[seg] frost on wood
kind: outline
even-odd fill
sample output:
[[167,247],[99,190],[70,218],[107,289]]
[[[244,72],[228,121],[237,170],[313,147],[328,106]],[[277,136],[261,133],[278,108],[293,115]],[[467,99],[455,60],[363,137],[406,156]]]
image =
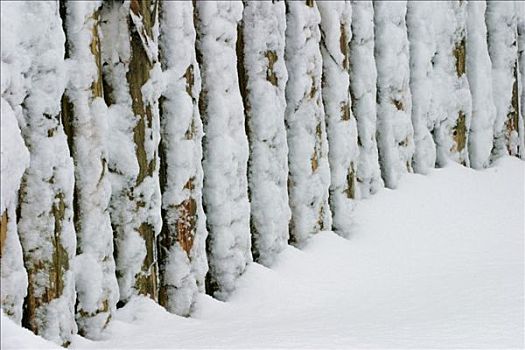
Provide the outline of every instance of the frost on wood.
[[289,154],[289,198],[292,215],[290,226],[290,241],[299,246],[305,243],[310,236],[322,230],[329,230],[331,226],[331,215],[328,201],[330,174],[324,111],[321,92],[322,60],[320,49],[320,15],[316,4],[312,1],[296,1],[287,3],[287,20],[285,56],[289,79],[286,88],[286,119]]
[[467,7],[466,64],[466,72],[471,92],[472,100],[472,119],[469,134],[469,140],[468,145],[470,164],[472,168],[479,169],[488,167],[493,143],[493,129],[496,113],[493,97],[491,61],[489,56],[487,44],[487,28],[485,22],[486,3],[478,1],[469,1]]
[[74,315],[75,292],[72,266],[76,243],[73,221],[73,186],[74,180],[73,163],[70,157],[66,137],[60,119],[60,101],[65,82],[64,57],[64,39],[58,8],[58,3],[54,2],[19,3],[17,11],[23,15],[17,43],[22,54],[27,60],[23,74],[26,79],[22,83],[26,90],[21,120],[23,137],[30,151],[30,165],[24,175],[20,192],[18,229],[23,250],[25,266],[28,273],[28,288],[24,306],[23,325],[40,335],[59,344],[68,344],[76,330]]
[[496,118],[494,126],[494,147],[491,155],[496,158],[506,154],[519,155],[519,134],[518,79],[518,56],[517,33],[517,8],[514,1],[488,1],[486,12],[486,21],[488,33],[488,45],[492,66],[493,91],[496,110]]
[[350,43],[349,57],[351,105],[353,114],[357,120],[359,155],[357,166],[357,180],[360,196],[364,198],[375,193],[383,186],[378,159],[378,152],[376,138],[376,82],[377,74],[374,55],[374,13],[372,1],[352,1],[352,18],[351,25],[352,37]]
[[252,250],[255,261],[270,267],[277,255],[285,248],[289,237],[288,226],[291,213],[289,208],[287,187],[288,167],[287,157],[288,153],[284,120],[286,104],[285,97],[285,86],[288,79],[284,59],[286,17],[284,1],[274,2],[264,1],[259,2],[246,2],[237,43],[239,81],[243,97],[246,119],[246,126],[250,147],[250,156],[248,166],[249,193],[251,206],[251,220]]
[[226,299],[235,288],[235,282],[252,259],[250,235],[250,207],[247,191],[247,174],[248,144],[245,132],[243,107],[236,70],[237,59],[236,55],[237,25],[242,16],[243,6],[239,0],[232,2],[197,2],[195,12],[197,35],[197,58],[201,67],[202,85],[199,101],[199,109],[203,122],[205,135],[203,140],[204,202],[207,215],[207,226],[208,230],[207,249],[209,264],[209,270],[206,282],[207,292],[222,300]]
[[161,78],[160,65],[157,61],[158,50],[157,45],[158,30],[157,15],[157,1],[134,1],[122,3],[113,2],[104,3],[101,12],[103,79],[105,100],[109,107],[107,115],[110,132],[107,137],[108,165],[112,187],[110,206],[111,222],[114,230],[116,269],[120,292],[120,301],[126,303],[132,295],[141,294],[156,299],[158,287],[156,241],[161,225],[161,204],[159,178],[159,164],[157,152],[160,136],[158,100],[161,89]]
[[382,176],[387,187],[396,188],[403,173],[412,172],[412,158],[414,151],[413,129],[411,119],[412,103],[409,82],[410,78],[409,63],[409,46],[405,18],[407,5],[405,1],[397,2],[374,2],[374,11],[375,36],[376,42],[375,53],[377,72],[377,115],[378,119],[377,128],[379,156]]
[[433,69],[431,121],[430,127],[436,146],[436,164],[443,167],[450,160],[469,166],[469,161],[467,148],[471,114],[471,99],[466,73],[466,1],[434,2],[433,15],[432,19],[436,44],[436,50],[432,59]]
[[113,254],[113,232],[108,211],[111,192],[111,186],[107,166],[107,156],[105,140],[107,131],[107,108],[103,99],[102,74],[99,27],[99,2],[62,2],[60,8],[66,35],[66,56],[69,69],[69,82],[62,100],[62,118],[75,165],[74,223],[77,235],[77,256],[75,260],[75,272],[77,299],[76,306],[76,319],[80,334],[89,338],[98,339],[114,311],[118,298],[118,291]]
[[415,150],[412,162],[412,166],[415,172],[423,174],[428,173],[430,169],[434,168],[436,160],[436,148],[428,126],[431,109],[431,101],[432,77],[433,71],[432,60],[435,50],[435,44],[432,25],[433,4],[431,2],[415,1],[409,1],[407,4],[407,13],[406,18],[408,35],[410,47],[410,87],[412,95],[412,121],[414,132],[414,138]]
[[349,237],[352,221],[352,212],[355,198],[359,198],[356,178],[359,150],[357,140],[357,130],[356,121],[351,110],[351,101],[349,89],[349,64],[350,60],[349,43],[351,36],[351,9],[349,0],[338,2],[317,2],[321,17],[321,50],[323,61],[322,95],[326,114],[327,134],[329,145],[328,159],[329,157],[331,179],[330,186],[329,199],[333,223],[333,230],[338,234],[345,237]]
[[204,292],[204,280],[207,270],[207,262],[205,244],[207,234],[205,218],[202,205],[202,193],[203,173],[201,164],[202,154],[201,142],[203,134],[198,105],[200,89],[200,73],[195,54],[195,32],[193,20],[193,6],[191,2],[166,2],[160,5],[160,55],[167,85],[161,100],[161,131],[162,141],[159,149],[161,166],[160,171],[160,179],[162,194],[162,211],[163,225],[158,242],[159,270],[159,302],[171,312],[184,316],[188,316],[199,292]]

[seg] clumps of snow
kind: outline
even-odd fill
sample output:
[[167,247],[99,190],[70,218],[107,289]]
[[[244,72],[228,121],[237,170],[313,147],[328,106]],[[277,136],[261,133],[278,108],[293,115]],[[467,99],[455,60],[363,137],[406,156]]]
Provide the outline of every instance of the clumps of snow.
[[407,7],[405,0],[396,2],[374,2],[375,53],[377,72],[377,96],[378,100],[377,111],[377,128],[379,157],[382,176],[387,187],[396,188],[400,178],[405,172],[412,172],[412,158],[415,149],[411,117],[412,105],[412,99],[410,91],[409,48],[405,19]]
[[[18,193],[24,172],[29,165],[29,153],[22,137],[18,122],[22,117],[21,103],[26,95],[23,73],[29,68],[30,60],[25,54],[25,50],[19,46],[20,38],[18,34],[22,24],[19,20],[19,11],[22,4],[13,2],[7,3],[3,2],[1,6],[2,17],[1,26],[2,45],[1,60],[1,129],[0,142],[1,146],[0,194],[1,246],[0,303],[5,313],[16,323],[20,324],[22,317],[23,302],[27,292],[27,274],[24,267],[23,256],[18,233],[16,211],[18,203]],[[2,324],[5,319],[2,312]]]
[[493,144],[493,127],[496,116],[496,111],[494,103],[492,85],[492,66],[488,51],[487,40],[487,28],[485,22],[486,2],[470,1],[467,6],[466,64],[466,72],[472,96],[472,119],[469,134],[469,141],[468,146],[470,162],[471,167],[477,169],[485,168],[489,166],[490,157]]
[[375,348],[522,348],[524,344],[524,298],[523,271],[525,218],[521,210],[525,204],[525,192],[515,190],[523,185],[525,162],[506,156],[492,168],[477,171],[452,163],[444,169],[432,169],[427,176],[411,174],[404,176],[396,191],[382,190],[374,196],[359,203],[354,213],[356,228],[351,240],[346,240],[330,232],[321,232],[311,239],[303,250],[288,246],[278,257],[271,270],[254,262],[238,282],[236,291],[226,304],[200,294],[192,318],[183,318],[169,313],[149,298],[134,298],[123,308],[119,310],[108,326],[108,339],[102,342],[89,342],[77,336],[70,348],[202,348],[239,349],[264,348],[322,349]]
[[286,19],[284,2],[246,2],[243,14],[242,30],[243,40],[242,55],[246,82],[245,101],[246,122],[250,147],[248,175],[251,211],[252,250],[256,261],[267,266],[272,266],[276,255],[286,247],[289,237],[288,226],[291,214],[288,202],[288,150],[284,120],[286,107],[285,88],[288,77],[284,59]]
[[352,1],[352,17],[351,24],[352,38],[350,42],[350,90],[352,101],[352,111],[357,121],[359,154],[357,169],[357,179],[360,196],[365,199],[383,187],[378,158],[378,151],[376,137],[376,87],[377,73],[374,55],[374,9],[371,1]]
[[[75,289],[72,268],[76,245],[76,239],[72,218],[74,172],[65,134],[60,119],[60,103],[66,80],[64,65],[64,35],[58,9],[58,2],[43,2],[27,3],[16,3],[16,13],[13,13],[20,25],[16,43],[18,50],[16,57],[27,57],[29,63],[23,73],[23,78],[12,76],[14,82],[18,80],[26,90],[13,93],[22,97],[27,92],[20,122],[24,140],[30,151],[30,165],[24,175],[19,207],[20,213],[18,228],[29,278],[29,287],[26,301],[30,308],[26,325],[45,338],[60,344],[68,343],[77,329],[74,318]],[[17,88],[11,84],[11,89]],[[13,101],[12,96],[7,100]]]
[[431,96],[433,67],[432,60],[436,46],[432,24],[433,6],[432,2],[410,1],[407,4],[407,13],[406,18],[410,52],[410,86],[412,97],[412,108],[411,115],[414,132],[414,137],[415,149],[412,161],[412,166],[415,172],[423,174],[427,174],[430,169],[434,168],[436,160],[436,147],[428,126],[429,118],[431,111]]
[[519,139],[518,152],[521,159],[525,159],[525,2],[516,2],[516,6],[518,14],[518,46],[519,72],[518,70],[519,77],[518,82],[520,105],[518,127]]
[[357,168],[359,153],[356,120],[352,112],[349,86],[350,82],[349,73],[349,63],[350,59],[349,44],[352,36],[351,31],[351,11],[350,2],[318,2],[318,6],[321,17],[321,50],[323,61],[323,80],[322,93],[324,106],[326,114],[327,134],[329,145],[328,159],[329,157],[331,179],[330,184],[330,195],[329,199],[331,208],[334,232],[345,237],[349,236],[352,223],[352,213],[355,199],[359,197],[359,188],[357,188]]
[[2,96],[1,103],[1,177],[1,193],[0,210],[2,230],[1,258],[1,278],[0,282],[1,294],[1,306],[14,321],[19,324],[22,318],[22,305],[27,292],[27,274],[24,267],[22,252],[16,222],[16,209],[18,201],[18,192],[23,174],[29,163],[29,154],[21,135],[14,112],[9,103]]
[[488,32],[488,46],[492,67],[493,90],[494,102],[496,109],[496,118],[494,124],[494,147],[492,151],[493,159],[508,154],[515,155],[519,144],[518,127],[515,123],[514,118],[519,112],[513,104],[513,95],[519,91],[514,91],[517,77],[518,62],[517,25],[517,8],[514,1],[501,2],[497,1],[489,1],[487,5],[485,18]]
[[[455,56],[460,56],[460,49],[465,38],[466,14],[466,3],[436,2],[433,5],[433,13],[432,22],[434,29],[436,48],[432,61],[433,66],[432,93],[432,103],[429,126],[436,144],[436,164],[441,167],[451,160],[468,166],[468,155],[467,151],[468,139],[468,134],[461,146],[456,143],[455,136],[465,130],[469,131],[471,115],[471,100],[467,78],[465,72],[458,72],[458,65],[462,66]],[[464,122],[465,127],[458,129],[458,125]],[[463,121],[459,120],[461,114]]]
[[239,0],[231,2],[196,2],[197,48],[202,77],[202,90],[199,103],[205,134],[203,141],[204,158],[203,162],[204,176],[204,203],[206,210],[209,235],[207,241],[209,268],[207,279],[207,291],[220,299],[226,299],[235,288],[235,282],[252,259],[250,232],[250,205],[247,192],[247,177],[248,143],[245,131],[243,106],[236,69],[237,59],[236,53],[237,25],[242,17],[243,5]]
[[321,18],[316,3],[311,6],[304,2],[288,2],[287,7],[287,20],[285,57],[289,78],[286,88],[286,119],[289,154],[289,198],[292,215],[290,226],[290,233],[292,244],[303,245],[311,235],[331,227],[331,215],[328,202],[330,178],[330,171],[328,157],[328,143],[326,135],[325,117],[321,91],[322,63],[322,58],[320,50],[320,31],[319,26]]
[[[156,51],[148,44],[144,42],[144,34],[141,29],[138,35],[142,45],[136,48],[137,52],[131,52],[130,36],[143,27],[135,28],[140,16],[130,19],[132,10],[129,2],[122,3],[109,3],[101,10],[102,52],[103,73],[105,82],[112,89],[105,94],[106,101],[109,105],[107,113],[108,127],[112,132],[107,136],[108,166],[110,173],[112,192],[110,204],[111,221],[115,234],[116,267],[121,301],[125,302],[133,295],[139,293],[138,283],[142,283],[143,293],[155,294],[152,286],[156,285],[156,251],[155,242],[161,226],[161,197],[158,173],[159,165],[157,150],[160,140],[160,127],[158,101],[164,85],[159,63],[152,59]],[[144,74],[138,70],[134,72],[136,76],[128,78],[129,67],[133,60],[140,60],[140,50],[144,50],[146,60],[139,63],[147,65],[148,72]],[[135,113],[130,88],[130,81],[142,83],[140,93],[135,90],[136,99],[142,99],[142,103],[135,102],[140,110]],[[153,26],[149,40],[156,41],[159,29]],[[144,76],[149,77],[149,81],[141,82]],[[153,22],[156,22],[156,13],[152,13]]]
[[171,312],[185,316],[189,315],[199,292],[204,292],[204,280],[208,267],[205,246],[207,234],[205,217],[202,204],[203,171],[201,166],[203,129],[198,107],[198,100],[201,87],[200,70],[196,60],[195,45],[196,36],[193,20],[193,6],[191,2],[164,2],[161,7],[160,30],[160,51],[166,84],[161,105],[161,177],[163,224],[158,243],[160,288],[159,301]]
[[22,137],[15,113],[10,104],[2,97],[1,104],[2,125],[1,132],[1,154],[2,158],[1,169],[1,190],[0,213],[4,213],[7,208],[16,208],[17,203],[18,189],[20,185],[23,173],[29,164],[29,153]]
[[22,117],[22,109],[20,105],[26,94],[23,74],[29,67],[29,59],[19,45],[20,39],[18,30],[20,25],[19,17],[20,3],[4,3],[1,6],[2,17],[1,26],[2,45],[1,60],[1,128],[0,142],[1,146],[0,193],[1,246],[0,303],[3,309],[2,316],[2,325],[11,321],[4,317],[4,311],[15,323],[20,324],[22,317],[24,299],[27,293],[27,274],[24,266],[22,250],[18,233],[16,211],[18,203],[18,193],[24,172],[29,165],[29,153],[22,137],[18,122]]
[[[65,24],[67,40],[69,82],[65,94],[72,108],[61,111],[68,120],[72,128],[71,143],[71,150],[75,163],[75,183],[77,214],[76,220],[77,236],[77,253],[75,269],[77,300],[76,309],[76,318],[80,333],[89,338],[98,339],[115,307],[118,299],[118,287],[115,272],[115,264],[113,256],[113,233],[108,210],[111,193],[111,184],[108,176],[106,147],[105,141],[107,134],[107,108],[102,97],[101,67],[96,66],[100,52],[98,26],[98,14],[100,2],[66,2]],[[94,53],[91,44],[96,48]]]

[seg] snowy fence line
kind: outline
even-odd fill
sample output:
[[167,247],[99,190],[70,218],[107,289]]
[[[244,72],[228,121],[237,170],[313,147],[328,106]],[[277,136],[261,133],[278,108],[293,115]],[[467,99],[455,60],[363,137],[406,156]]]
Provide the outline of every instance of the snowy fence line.
[[98,340],[115,310],[136,295],[147,295],[177,315],[190,316],[198,294],[206,292],[224,301],[233,293],[237,280],[253,260],[270,267],[288,243],[302,247],[313,233],[330,229],[343,236],[351,235],[352,209],[360,199],[372,195],[384,186],[395,188],[405,172],[427,173],[452,161],[481,170],[505,154],[525,159],[523,108],[525,96],[525,10],[520,2],[379,2],[365,1],[179,2],[152,0],[117,2],[52,1],[2,3],[2,104],[0,241],[2,310],[13,320],[52,341],[67,346],[75,333]]

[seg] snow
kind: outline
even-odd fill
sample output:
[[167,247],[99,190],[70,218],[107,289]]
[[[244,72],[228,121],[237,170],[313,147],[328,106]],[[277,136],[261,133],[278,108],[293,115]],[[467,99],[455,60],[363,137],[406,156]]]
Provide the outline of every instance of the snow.
[[467,32],[466,42],[467,58],[467,67],[466,71],[472,96],[472,119],[469,134],[469,154],[471,167],[477,169],[489,167],[490,155],[493,144],[493,126],[496,116],[496,110],[494,104],[492,86],[492,66],[488,51],[487,40],[486,41],[487,30],[485,19],[486,3],[473,1],[468,3]]
[[207,245],[209,268],[207,283],[207,292],[220,299],[226,299],[235,287],[235,281],[244,271],[248,263],[252,261],[250,229],[250,204],[248,198],[247,170],[248,152],[248,141],[245,132],[244,112],[236,70],[237,58],[235,49],[237,37],[237,26],[242,17],[243,5],[239,0],[230,2],[196,2],[197,52],[201,59],[202,88],[200,104],[205,134],[203,141],[204,158],[203,162],[204,178],[203,199],[207,217],[208,236]]
[[[107,133],[107,107],[102,98],[102,89],[101,72],[98,67],[96,53],[100,53],[97,10],[100,6],[100,2],[72,2],[66,4],[67,51],[69,58],[67,62],[69,82],[66,89],[66,96],[72,107],[66,116],[72,129],[71,142],[71,150],[75,163],[75,174],[76,212],[75,223],[77,230],[77,256],[75,260],[75,271],[77,299],[76,310],[76,318],[80,333],[90,338],[97,339],[114,309],[118,299],[118,286],[115,274],[115,262],[113,256],[113,233],[108,210],[111,193],[111,185],[108,175],[105,141]],[[96,52],[90,47],[94,44]]]
[[[108,127],[110,131],[106,140],[112,193],[110,203],[110,213],[115,239],[115,257],[120,299],[124,303],[133,295],[138,294],[140,281],[149,281],[148,286],[157,285],[155,240],[161,228],[161,197],[159,179],[159,161],[157,151],[160,140],[160,126],[158,100],[163,90],[163,77],[159,63],[156,57],[156,48],[150,41],[156,42],[158,38],[158,30],[155,25],[152,29],[151,38],[144,39],[142,34],[138,35],[142,45],[135,48],[137,52],[132,52],[130,36],[142,27],[139,15],[131,16],[130,2],[118,3],[112,2],[102,7],[100,28],[102,36],[101,49],[104,81],[109,88],[104,97],[109,105],[107,112]],[[135,69],[136,75],[127,74],[132,63],[138,65],[145,65],[142,71]],[[132,96],[130,81],[143,85]],[[155,291],[146,287],[144,293],[150,293],[154,298]],[[153,23],[157,23],[157,13],[152,10]],[[143,132],[139,132],[141,124]],[[156,60],[150,61],[153,56]]]
[[300,246],[306,242],[310,236],[320,231],[331,227],[331,215],[328,201],[330,180],[330,172],[328,156],[328,143],[326,134],[325,115],[321,92],[322,58],[319,45],[321,37],[319,26],[321,19],[315,2],[311,8],[307,3],[299,2],[288,2],[287,7],[287,18],[285,59],[289,77],[286,87],[286,114],[287,136],[289,152],[289,185],[288,189],[292,214],[290,225],[290,237],[292,242]]
[[1,177],[1,206],[0,215],[6,215],[7,223],[2,221],[2,225],[7,224],[5,241],[2,241],[1,252],[1,306],[5,311],[15,322],[20,323],[22,318],[22,308],[27,286],[27,274],[24,267],[22,252],[16,222],[16,211],[18,200],[18,190],[23,174],[29,163],[29,153],[25,145],[13,110],[8,102],[2,96],[1,103]]
[[401,176],[407,172],[412,172],[412,158],[415,150],[414,137],[414,132],[411,119],[412,99],[410,88],[409,46],[407,34],[407,27],[405,21],[407,7],[406,0],[396,2],[374,2],[375,53],[377,72],[377,127],[379,158],[382,177],[387,187],[396,188]]
[[23,73],[28,68],[26,60],[20,58],[17,30],[20,24],[17,13],[19,4],[10,3],[9,5],[2,3],[1,12],[2,16],[1,25],[2,44],[1,49],[1,127],[0,142],[1,146],[0,179],[0,213],[8,222],[2,222],[2,226],[7,223],[5,241],[2,241],[0,286],[1,290],[1,305],[4,310],[16,323],[21,324],[23,301],[27,293],[27,274],[24,267],[22,251],[16,223],[16,210],[18,203],[18,191],[24,172],[29,165],[29,152],[24,142],[18,122],[22,112],[20,104],[25,96],[26,90],[23,86]]
[[240,63],[244,65],[244,72],[246,79],[245,103],[246,125],[250,148],[250,156],[248,166],[248,174],[251,215],[252,251],[256,261],[266,266],[272,265],[276,255],[286,247],[289,237],[288,226],[291,214],[288,202],[288,150],[285,125],[285,88],[288,78],[284,58],[286,19],[284,2],[258,1],[260,2],[245,2],[242,25],[243,43],[242,51],[244,60]]
[[514,130],[509,132],[509,114],[512,112],[518,113],[512,105],[513,86],[515,81],[515,70],[517,67],[517,45],[517,13],[514,1],[503,2],[495,1],[489,1],[487,5],[486,16],[485,14],[488,32],[488,44],[489,52],[492,63],[492,71],[494,102],[496,109],[496,117],[494,125],[494,148],[491,153],[495,158],[507,154],[515,154],[518,142],[518,138]]
[[[465,118],[466,130],[469,130],[471,114],[471,98],[466,73],[459,76],[456,67],[457,62],[453,51],[460,46],[465,35],[466,19],[466,2],[450,2],[433,2],[433,12],[432,23],[436,46],[432,60],[433,68],[431,93],[432,97],[431,112],[429,118],[429,128],[432,133],[436,147],[436,164],[441,167],[452,161],[468,165],[468,159],[467,146],[460,150],[454,139],[454,129],[457,125],[460,112],[464,114]],[[468,145],[468,139],[464,145]]]
[[525,2],[516,2],[516,6],[518,14],[518,44],[519,74],[518,87],[520,92],[519,95],[520,113],[518,133],[519,133],[519,147],[521,159],[525,159]]
[[[24,262],[28,272],[29,286],[27,300],[34,303],[27,323],[41,335],[59,344],[67,342],[77,329],[74,318],[75,293],[72,267],[76,244],[76,237],[72,219],[73,215],[73,194],[74,172],[65,134],[60,119],[60,102],[66,81],[66,72],[64,68],[64,35],[57,2],[43,2],[29,3],[2,3],[2,20],[7,14],[3,12],[6,8],[14,20],[19,22],[15,42],[17,52],[11,57],[14,69],[10,74],[11,84],[5,97],[15,110],[25,143],[30,151],[30,165],[24,174],[22,190],[20,195],[18,231],[24,254]],[[27,65],[21,66],[13,61],[23,56]],[[18,104],[23,101],[24,108],[21,112]]]
[[198,292],[204,292],[204,280],[208,267],[205,246],[207,234],[205,216],[202,204],[203,170],[201,165],[203,128],[198,108],[198,99],[201,87],[200,72],[196,59],[195,46],[196,35],[193,20],[193,7],[191,2],[164,2],[161,7],[160,30],[161,59],[167,84],[161,104],[161,131],[162,145],[160,152],[162,173],[161,178],[163,216],[163,226],[158,243],[160,288],[159,301],[170,311],[182,316],[189,316]]
[[412,121],[414,132],[415,151],[412,161],[412,166],[415,172],[423,174],[428,173],[429,169],[434,168],[436,160],[436,147],[428,128],[429,116],[431,109],[431,102],[432,74],[432,60],[435,50],[435,39],[433,33],[432,22],[433,4],[430,2],[416,1],[409,1],[407,4],[407,13],[406,17],[408,36],[410,48],[410,86],[412,97]]
[[0,142],[1,146],[0,179],[0,213],[7,222],[2,221],[2,226],[6,224],[5,239],[2,243],[1,252],[1,273],[0,278],[1,298],[1,305],[4,310],[16,323],[20,324],[22,317],[23,301],[27,293],[27,274],[25,270],[21,246],[16,223],[16,210],[18,203],[18,191],[24,172],[29,165],[29,152],[25,144],[18,124],[22,111],[20,104],[25,96],[26,90],[23,86],[23,73],[27,68],[27,60],[19,59],[19,49],[17,31],[19,23],[17,12],[19,4],[2,4],[1,13],[2,14],[1,27],[2,44],[1,49],[1,127]]
[[374,9],[371,1],[359,1],[351,1],[352,9],[352,19],[351,23],[352,37],[350,44],[350,90],[352,101],[352,111],[357,121],[359,153],[359,158],[357,166],[357,179],[361,197],[366,198],[383,187],[378,158],[378,151],[376,137],[376,95],[377,91],[376,87],[377,73],[374,55]]
[[0,322],[1,332],[0,347],[3,349],[62,349],[61,347],[36,335],[30,331],[17,325],[13,320],[7,317],[2,309]]
[[349,89],[349,44],[351,37],[351,11],[350,2],[317,2],[321,17],[321,51],[323,59],[323,78],[322,95],[326,114],[327,134],[329,145],[328,155],[331,175],[329,200],[332,214],[332,224],[334,232],[345,237],[349,236],[351,230],[354,199],[359,197],[356,178],[356,173],[359,153],[356,120],[351,110],[351,99]]
[[29,153],[22,138],[21,134],[15,114],[9,103],[2,97],[1,104],[2,127],[1,130],[1,152],[2,156],[1,171],[1,191],[0,212],[3,213],[8,207],[16,207],[17,201],[17,189],[19,188],[23,173],[29,164]]
[[[383,189],[375,196],[359,202],[355,212],[355,233],[349,241],[329,232],[323,232],[313,237],[302,251],[289,246],[278,258],[272,270],[254,263],[239,281],[237,290],[226,304],[204,295],[199,297],[193,318],[183,318],[168,313],[148,298],[133,298],[125,308],[119,310],[106,331],[107,341],[95,342],[76,336],[71,349],[92,348],[385,348],[507,348],[524,346],[524,219],[525,191],[521,191],[525,178],[525,163],[515,158],[506,157],[498,161],[495,167],[480,171],[469,169],[453,163],[442,169],[431,170],[427,176],[412,174],[403,177],[396,190]],[[9,335],[20,329],[10,328],[3,336],[3,348],[13,348],[18,340]],[[35,336],[25,336],[29,348]],[[377,220],[377,214],[382,212],[382,220]]]

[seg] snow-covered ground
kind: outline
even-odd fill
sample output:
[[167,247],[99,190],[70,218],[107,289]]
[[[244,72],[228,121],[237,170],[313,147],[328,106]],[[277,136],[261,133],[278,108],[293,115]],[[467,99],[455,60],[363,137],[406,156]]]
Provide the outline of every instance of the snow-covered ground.
[[[78,336],[73,341],[72,348],[350,348],[381,348],[507,348],[524,346],[524,220],[525,162],[507,156],[493,168],[477,171],[452,164],[446,168],[433,170],[428,176],[406,175],[396,190],[382,189],[378,194],[358,203],[355,215],[354,233],[348,241],[330,232],[324,232],[315,236],[302,251],[290,246],[279,256],[275,267],[271,270],[257,264],[251,264],[230,301],[225,304],[203,295],[197,302],[193,318],[183,318],[168,313],[152,301],[143,298],[133,299],[109,324],[106,341],[92,342]],[[26,347],[41,347],[43,340],[18,327],[2,315],[2,349]]]

